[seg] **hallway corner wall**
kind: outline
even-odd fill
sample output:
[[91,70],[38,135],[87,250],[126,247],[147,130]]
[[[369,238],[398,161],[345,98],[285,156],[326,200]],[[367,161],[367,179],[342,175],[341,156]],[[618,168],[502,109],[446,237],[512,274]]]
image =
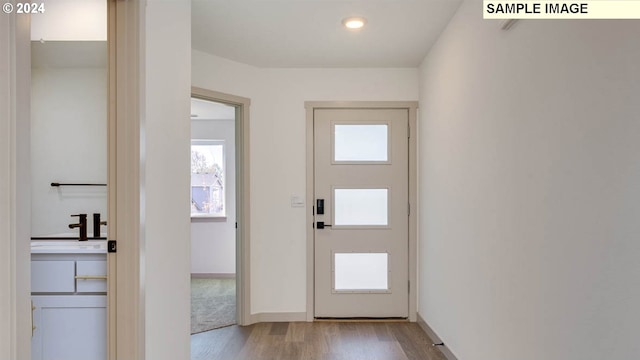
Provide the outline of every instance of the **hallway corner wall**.
[[420,284],[419,313],[460,360],[553,359],[561,360],[631,359],[640,357],[640,345],[637,340],[640,296],[640,241],[640,154],[638,150],[640,101],[640,49],[636,34],[640,33],[640,21],[568,20],[549,21],[521,20],[507,32],[500,29],[500,21],[482,20],[482,2],[465,1],[420,67],[420,228],[419,232]]

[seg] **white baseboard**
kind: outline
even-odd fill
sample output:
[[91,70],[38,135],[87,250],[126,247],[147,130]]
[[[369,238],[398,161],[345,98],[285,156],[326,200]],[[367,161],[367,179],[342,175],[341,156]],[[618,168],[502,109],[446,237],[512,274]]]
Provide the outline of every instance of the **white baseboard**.
[[251,314],[251,323],[270,322],[306,322],[306,312],[269,312],[267,313],[259,313]]
[[191,273],[191,278],[194,279],[224,279],[233,278],[237,277],[235,273]]
[[[420,327],[424,330],[434,343],[444,343],[441,339],[433,330],[422,317],[419,312],[417,315],[417,322]],[[458,360],[457,358],[448,347],[444,344],[443,346],[438,346],[438,349],[443,353],[447,360]]]

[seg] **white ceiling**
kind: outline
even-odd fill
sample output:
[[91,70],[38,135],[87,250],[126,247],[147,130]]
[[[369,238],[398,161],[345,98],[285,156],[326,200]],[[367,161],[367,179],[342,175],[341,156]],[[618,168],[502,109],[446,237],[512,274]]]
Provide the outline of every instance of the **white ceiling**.
[[31,40],[60,41],[107,41],[107,1],[101,0],[84,0],[80,1],[74,0],[44,0],[37,3],[46,6],[42,14],[34,14],[30,16],[31,22]]
[[[197,50],[251,65],[263,67],[415,67],[419,65],[460,4],[461,0],[370,0],[366,1],[310,0],[192,0],[192,47]],[[349,31],[342,26],[341,21],[349,16],[364,16],[369,23],[360,31]]]

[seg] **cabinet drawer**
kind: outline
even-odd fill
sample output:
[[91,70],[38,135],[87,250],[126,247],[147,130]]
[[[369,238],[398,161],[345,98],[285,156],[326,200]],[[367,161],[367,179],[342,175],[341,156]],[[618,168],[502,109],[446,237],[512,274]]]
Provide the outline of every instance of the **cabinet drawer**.
[[107,292],[107,283],[106,279],[107,271],[107,266],[106,261],[76,261],[76,288],[78,293],[86,293]]
[[31,261],[31,291],[35,293],[73,293],[75,290],[75,261]]

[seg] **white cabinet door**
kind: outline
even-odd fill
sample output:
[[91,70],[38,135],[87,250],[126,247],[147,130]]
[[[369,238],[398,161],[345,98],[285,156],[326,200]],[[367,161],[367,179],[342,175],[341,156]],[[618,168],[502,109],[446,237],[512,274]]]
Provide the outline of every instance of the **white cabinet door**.
[[32,360],[106,360],[107,318],[106,304],[107,300],[105,295],[72,295],[68,296],[57,295],[53,296],[32,296],[34,307],[34,322],[35,328],[32,340]]

